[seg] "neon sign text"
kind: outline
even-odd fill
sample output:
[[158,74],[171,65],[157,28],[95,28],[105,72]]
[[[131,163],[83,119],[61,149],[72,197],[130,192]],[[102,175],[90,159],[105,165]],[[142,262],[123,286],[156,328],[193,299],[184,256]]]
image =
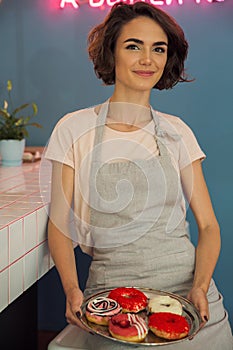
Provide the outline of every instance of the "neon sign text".
[[[94,8],[98,8],[104,6],[106,3],[106,5],[111,7],[112,6],[116,3],[120,1],[121,0],[60,0],[60,8],[64,9],[66,5],[68,6],[72,6],[73,8],[78,9],[79,7],[79,3],[89,3],[90,6]],[[224,0],[143,0],[141,1],[147,2],[153,5],[157,6],[168,5],[168,6],[174,4],[183,5],[186,1],[191,1],[197,4],[206,3],[212,4],[210,3],[224,2]],[[133,0],[122,0],[128,3],[132,4],[137,1]]]
[[76,10],[79,6],[78,3],[74,0],[61,0],[60,4],[60,8],[64,8],[66,5],[67,4],[71,4]]

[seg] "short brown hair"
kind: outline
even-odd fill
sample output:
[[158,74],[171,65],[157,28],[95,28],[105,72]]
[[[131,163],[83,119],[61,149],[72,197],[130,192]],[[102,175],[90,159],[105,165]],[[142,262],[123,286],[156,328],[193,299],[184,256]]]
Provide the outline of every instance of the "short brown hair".
[[163,74],[159,81],[154,87],[159,90],[171,88],[179,82],[191,81],[188,80],[184,70],[184,62],[187,56],[188,50],[188,44],[186,40],[182,29],[173,18],[163,11],[147,3],[141,2],[137,2],[133,5],[120,2],[115,4],[103,22],[92,29],[88,36],[88,50],[89,56],[93,63],[95,72],[98,78],[101,78],[106,85],[113,85],[115,82],[115,64],[114,53],[116,42],[121,32],[123,26],[132,20],[140,16],[145,16],[151,18],[162,27],[168,38],[168,55]]

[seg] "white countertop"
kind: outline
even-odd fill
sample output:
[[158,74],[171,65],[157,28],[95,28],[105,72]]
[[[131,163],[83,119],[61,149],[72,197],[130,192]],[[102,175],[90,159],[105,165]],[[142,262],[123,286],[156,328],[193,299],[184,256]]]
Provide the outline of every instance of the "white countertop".
[[0,312],[4,309],[14,300],[46,273],[54,265],[48,250],[47,237],[47,227],[50,192],[51,164],[47,161],[32,163],[25,163],[19,167],[4,167],[0,166]]
[[48,350],[69,350],[73,349],[80,350],[88,350],[88,339],[89,337],[93,337],[93,335],[91,335],[87,332],[76,326],[70,325],[68,325],[49,343]]

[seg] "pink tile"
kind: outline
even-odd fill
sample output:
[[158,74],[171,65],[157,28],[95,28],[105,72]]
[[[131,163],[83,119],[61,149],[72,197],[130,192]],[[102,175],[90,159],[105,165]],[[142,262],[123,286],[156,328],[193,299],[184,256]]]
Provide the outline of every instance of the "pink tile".
[[0,199],[0,209],[5,207],[12,203],[11,201],[7,201],[1,200],[1,197]]
[[8,215],[13,216],[17,218],[19,218],[23,216],[27,215],[28,211],[28,209],[26,208],[12,208],[10,205],[1,209],[1,216]]
[[7,194],[11,194],[11,193],[15,194],[17,193],[21,193],[25,195],[35,192],[37,192],[39,190],[39,186],[27,184],[22,184],[24,185],[19,185],[12,188],[7,191]]
[[16,299],[17,297],[23,293],[23,289],[24,269],[24,258],[21,258],[9,267],[9,303],[10,303]]
[[17,201],[8,205],[8,208],[13,211],[16,210],[16,211],[20,209],[29,209],[29,212],[32,206],[33,205],[29,202],[25,200],[26,201]]
[[25,197],[19,201],[26,201],[36,203],[42,203],[43,205],[43,199],[41,195],[39,194],[41,193],[36,192],[38,193],[32,194],[28,195],[30,196]]
[[0,216],[0,229],[4,228],[4,227],[8,226],[17,220],[18,219],[14,216],[8,215],[9,216],[5,215],[7,216]]
[[25,209],[26,207],[27,211],[27,214],[25,216],[30,214],[35,211],[43,205],[43,203],[39,202],[40,203],[34,202],[24,202],[19,201],[14,204],[16,207],[16,208],[20,209],[18,208]]
[[38,261],[37,263],[38,255],[38,249],[35,249],[25,255],[24,260],[24,290],[26,290],[37,281],[37,271]]
[[6,192],[5,192],[0,195],[0,199],[3,201],[11,202],[15,202],[15,201],[20,199],[24,197],[26,195],[24,194],[9,194]]
[[47,239],[47,232],[48,214],[48,205],[37,210],[37,216],[38,234],[38,243],[40,243]]
[[6,227],[0,230],[0,246],[1,250],[0,259],[0,271],[6,268],[9,264],[9,242],[8,227]]
[[0,272],[0,312],[10,303],[14,300],[48,271],[54,264],[48,249],[47,237],[48,205],[50,201],[51,173],[51,164],[47,161],[43,161],[43,166],[39,163],[29,164],[25,164],[21,167],[11,168],[0,168]]
[[36,211],[25,217],[24,218],[24,224],[23,222],[24,232],[25,249],[25,253],[29,252],[32,249],[37,245],[37,222]]
[[8,269],[4,270],[5,271],[0,272],[0,312],[8,306],[9,302],[8,298],[9,292],[9,273]]
[[50,266],[49,255],[50,255],[47,241],[39,245],[38,250],[38,274],[37,278],[39,279],[46,273],[47,273],[50,268]]
[[21,257],[24,253],[23,224],[22,218],[13,223],[9,226],[9,248],[10,256],[9,261],[10,265],[12,263]]

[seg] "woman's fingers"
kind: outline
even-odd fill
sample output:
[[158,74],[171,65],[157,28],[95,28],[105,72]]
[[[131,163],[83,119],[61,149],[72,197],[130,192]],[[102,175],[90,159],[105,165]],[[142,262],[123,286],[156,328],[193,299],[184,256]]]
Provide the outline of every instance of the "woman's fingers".
[[66,313],[65,315],[68,323],[79,327],[86,331],[90,332],[90,330],[81,322],[82,312],[81,308],[83,301],[83,294],[81,290],[77,289],[73,290],[67,294],[66,307]]
[[206,293],[200,288],[192,288],[189,293],[187,297],[194,305],[198,310],[200,314],[201,318],[204,323],[208,322],[209,318],[209,310],[208,301],[206,295]]

